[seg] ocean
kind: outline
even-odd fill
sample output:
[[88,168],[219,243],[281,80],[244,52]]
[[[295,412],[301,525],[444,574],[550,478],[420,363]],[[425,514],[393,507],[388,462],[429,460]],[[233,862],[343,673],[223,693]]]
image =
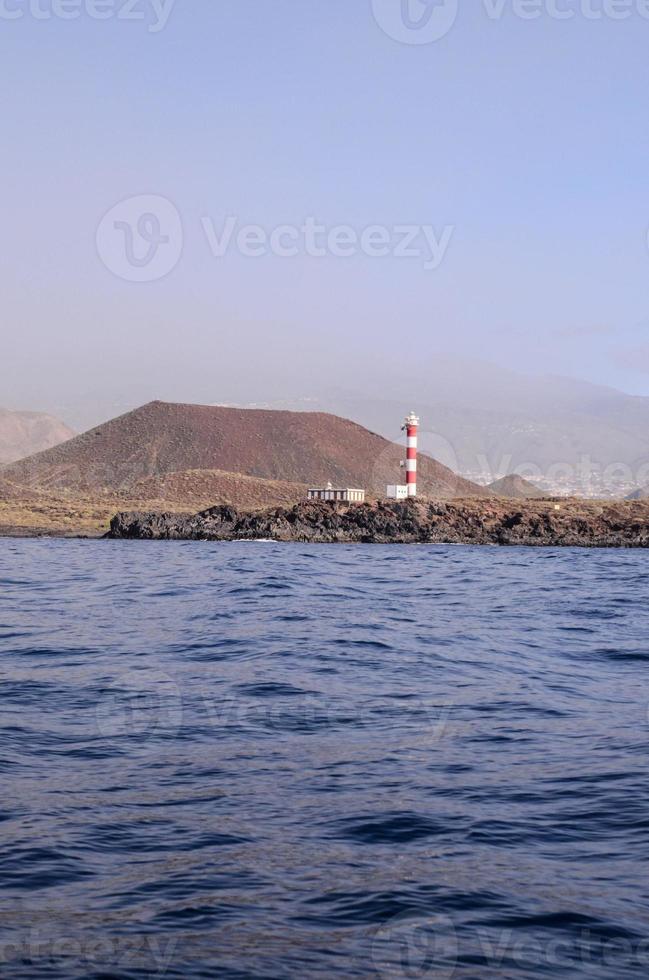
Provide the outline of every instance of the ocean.
[[324,546],[0,539],[0,773],[0,975],[13,978],[374,978],[645,978],[649,973],[649,566],[644,552],[426,546]]

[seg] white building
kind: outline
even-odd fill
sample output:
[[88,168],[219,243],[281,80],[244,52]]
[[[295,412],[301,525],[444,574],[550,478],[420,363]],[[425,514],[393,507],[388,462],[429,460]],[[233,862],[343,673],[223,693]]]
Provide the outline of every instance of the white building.
[[320,500],[337,502],[362,503],[365,501],[365,490],[354,488],[334,488],[330,482],[325,488],[315,488],[309,489],[307,495],[309,500]]
[[398,500],[407,499],[409,495],[407,485],[387,485],[387,499],[394,499]]

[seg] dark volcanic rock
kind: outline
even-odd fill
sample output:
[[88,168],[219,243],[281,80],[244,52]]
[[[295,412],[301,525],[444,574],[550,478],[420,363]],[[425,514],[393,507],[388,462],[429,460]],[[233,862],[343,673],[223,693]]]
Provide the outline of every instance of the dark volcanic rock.
[[456,543],[512,545],[599,547],[649,547],[649,502],[554,501],[517,501],[468,499],[450,502],[418,500],[345,505],[306,501],[289,508],[278,508],[252,513],[240,512],[229,506],[214,507],[195,515],[145,513],[120,513],[113,518],[108,536],[114,538],[213,540],[217,541],[266,539],[317,543]]

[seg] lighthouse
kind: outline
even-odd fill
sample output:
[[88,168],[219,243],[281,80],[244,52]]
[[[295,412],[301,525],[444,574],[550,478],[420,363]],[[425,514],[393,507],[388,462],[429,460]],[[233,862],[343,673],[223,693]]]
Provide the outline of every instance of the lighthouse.
[[412,411],[405,420],[402,429],[406,431],[407,439],[406,476],[407,494],[408,498],[417,496],[417,463],[418,431],[420,420],[418,416]]
[[420,421],[419,417],[412,411],[405,420],[402,426],[402,431],[406,430],[407,440],[407,456],[406,461],[401,463],[402,468],[405,467],[406,473],[406,485],[388,485],[387,490],[387,498],[400,500],[417,497],[417,464],[418,432]]

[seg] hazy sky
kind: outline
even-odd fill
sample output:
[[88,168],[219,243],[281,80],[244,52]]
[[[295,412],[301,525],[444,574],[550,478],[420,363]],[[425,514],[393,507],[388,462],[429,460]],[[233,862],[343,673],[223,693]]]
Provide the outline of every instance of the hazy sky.
[[439,351],[476,355],[517,370],[568,374],[649,395],[649,4],[641,0],[543,0],[514,4],[500,0],[436,0],[250,0],[0,0],[3,237],[1,279],[4,313],[0,405],[58,411],[76,424],[155,397],[215,402],[300,392],[356,378],[370,389],[375,365],[424,370]]

